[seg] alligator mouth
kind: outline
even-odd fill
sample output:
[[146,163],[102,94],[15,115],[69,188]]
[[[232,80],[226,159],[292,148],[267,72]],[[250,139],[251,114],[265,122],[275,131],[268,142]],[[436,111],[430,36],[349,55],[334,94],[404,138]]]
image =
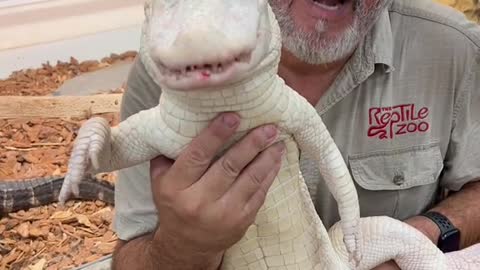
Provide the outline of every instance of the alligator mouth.
[[211,76],[220,75],[228,72],[236,66],[242,64],[248,64],[251,58],[252,52],[245,52],[235,55],[232,57],[219,61],[208,61],[200,63],[191,63],[183,66],[172,68],[165,65],[159,62],[157,64],[163,76],[173,79],[172,78],[179,80],[183,78],[192,78],[198,77],[203,78],[207,78]]

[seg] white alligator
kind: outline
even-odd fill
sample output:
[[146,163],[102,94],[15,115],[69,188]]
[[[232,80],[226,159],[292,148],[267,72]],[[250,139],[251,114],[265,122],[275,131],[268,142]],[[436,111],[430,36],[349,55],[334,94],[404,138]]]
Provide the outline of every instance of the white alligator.
[[[345,162],[317,112],[304,98],[288,87],[277,74],[281,44],[280,30],[274,14],[266,0],[153,0],[146,3],[144,23],[139,54],[149,73],[162,91],[158,106],[135,114],[113,128],[102,118],[91,118],[80,129],[73,148],[67,174],[58,199],[63,204],[70,196],[78,194],[78,186],[85,173],[109,172],[145,162],[161,154],[174,160],[186,145],[221,112],[236,111],[242,118],[237,134],[227,147],[254,128],[262,124],[275,123],[282,131],[279,139],[285,142],[287,149],[280,171],[268,193],[267,197],[254,222],[240,241],[226,251],[221,268],[238,270],[289,269],[303,270],[314,269],[370,269],[382,262],[393,259],[405,270],[480,269],[480,246],[445,255],[422,234],[404,223],[388,217],[376,217],[360,218],[357,193]],[[299,150],[316,160],[330,191],[338,203],[340,221],[327,232],[315,210],[299,167]]]

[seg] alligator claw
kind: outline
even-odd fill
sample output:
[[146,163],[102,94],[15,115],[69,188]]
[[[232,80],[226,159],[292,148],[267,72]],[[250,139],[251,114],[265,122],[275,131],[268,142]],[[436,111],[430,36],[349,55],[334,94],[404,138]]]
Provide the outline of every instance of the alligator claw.
[[360,246],[361,241],[360,237],[361,239],[360,233],[355,233],[344,237],[344,243],[347,250],[349,262],[349,264],[355,267],[355,268],[359,266],[362,259],[362,254]]
[[79,197],[79,185],[86,174],[89,174],[100,167],[100,163],[101,161],[99,155],[105,142],[105,138],[106,134],[103,132],[105,125],[108,126],[108,122],[104,119],[99,117],[94,117],[85,122],[80,129],[72,150],[68,166],[68,170],[59,194],[58,200],[60,204],[64,204],[72,195]]

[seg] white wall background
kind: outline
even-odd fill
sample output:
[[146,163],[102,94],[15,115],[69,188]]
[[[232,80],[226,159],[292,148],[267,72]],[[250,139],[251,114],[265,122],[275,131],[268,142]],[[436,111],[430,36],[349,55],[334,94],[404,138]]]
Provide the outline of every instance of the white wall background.
[[138,50],[141,25],[143,21],[143,6],[144,0],[0,0],[0,57],[0,79],[8,76],[12,71],[27,68],[35,68],[48,61],[54,65],[57,60],[69,61],[71,55],[81,61],[89,59],[100,59],[113,53],[119,53],[130,50]]
[[0,8],[9,7],[15,6],[22,5],[30,4],[39,2],[52,1],[50,0],[0,0]]

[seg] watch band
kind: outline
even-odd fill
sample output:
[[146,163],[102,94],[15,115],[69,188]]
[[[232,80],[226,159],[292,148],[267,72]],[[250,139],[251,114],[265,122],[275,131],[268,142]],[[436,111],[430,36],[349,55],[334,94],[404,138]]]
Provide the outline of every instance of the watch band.
[[431,211],[429,212],[423,213],[422,215],[429,218],[436,223],[439,228],[440,228],[441,234],[442,235],[447,232],[454,228],[455,228],[448,218],[447,218],[443,215],[437,212]]
[[440,230],[440,234],[437,245],[441,250],[445,252],[449,252],[454,251],[459,249],[459,232],[457,228],[452,224],[448,218],[441,214],[434,211],[430,211],[425,213],[421,214],[421,216],[425,216],[434,222],[438,226]]

